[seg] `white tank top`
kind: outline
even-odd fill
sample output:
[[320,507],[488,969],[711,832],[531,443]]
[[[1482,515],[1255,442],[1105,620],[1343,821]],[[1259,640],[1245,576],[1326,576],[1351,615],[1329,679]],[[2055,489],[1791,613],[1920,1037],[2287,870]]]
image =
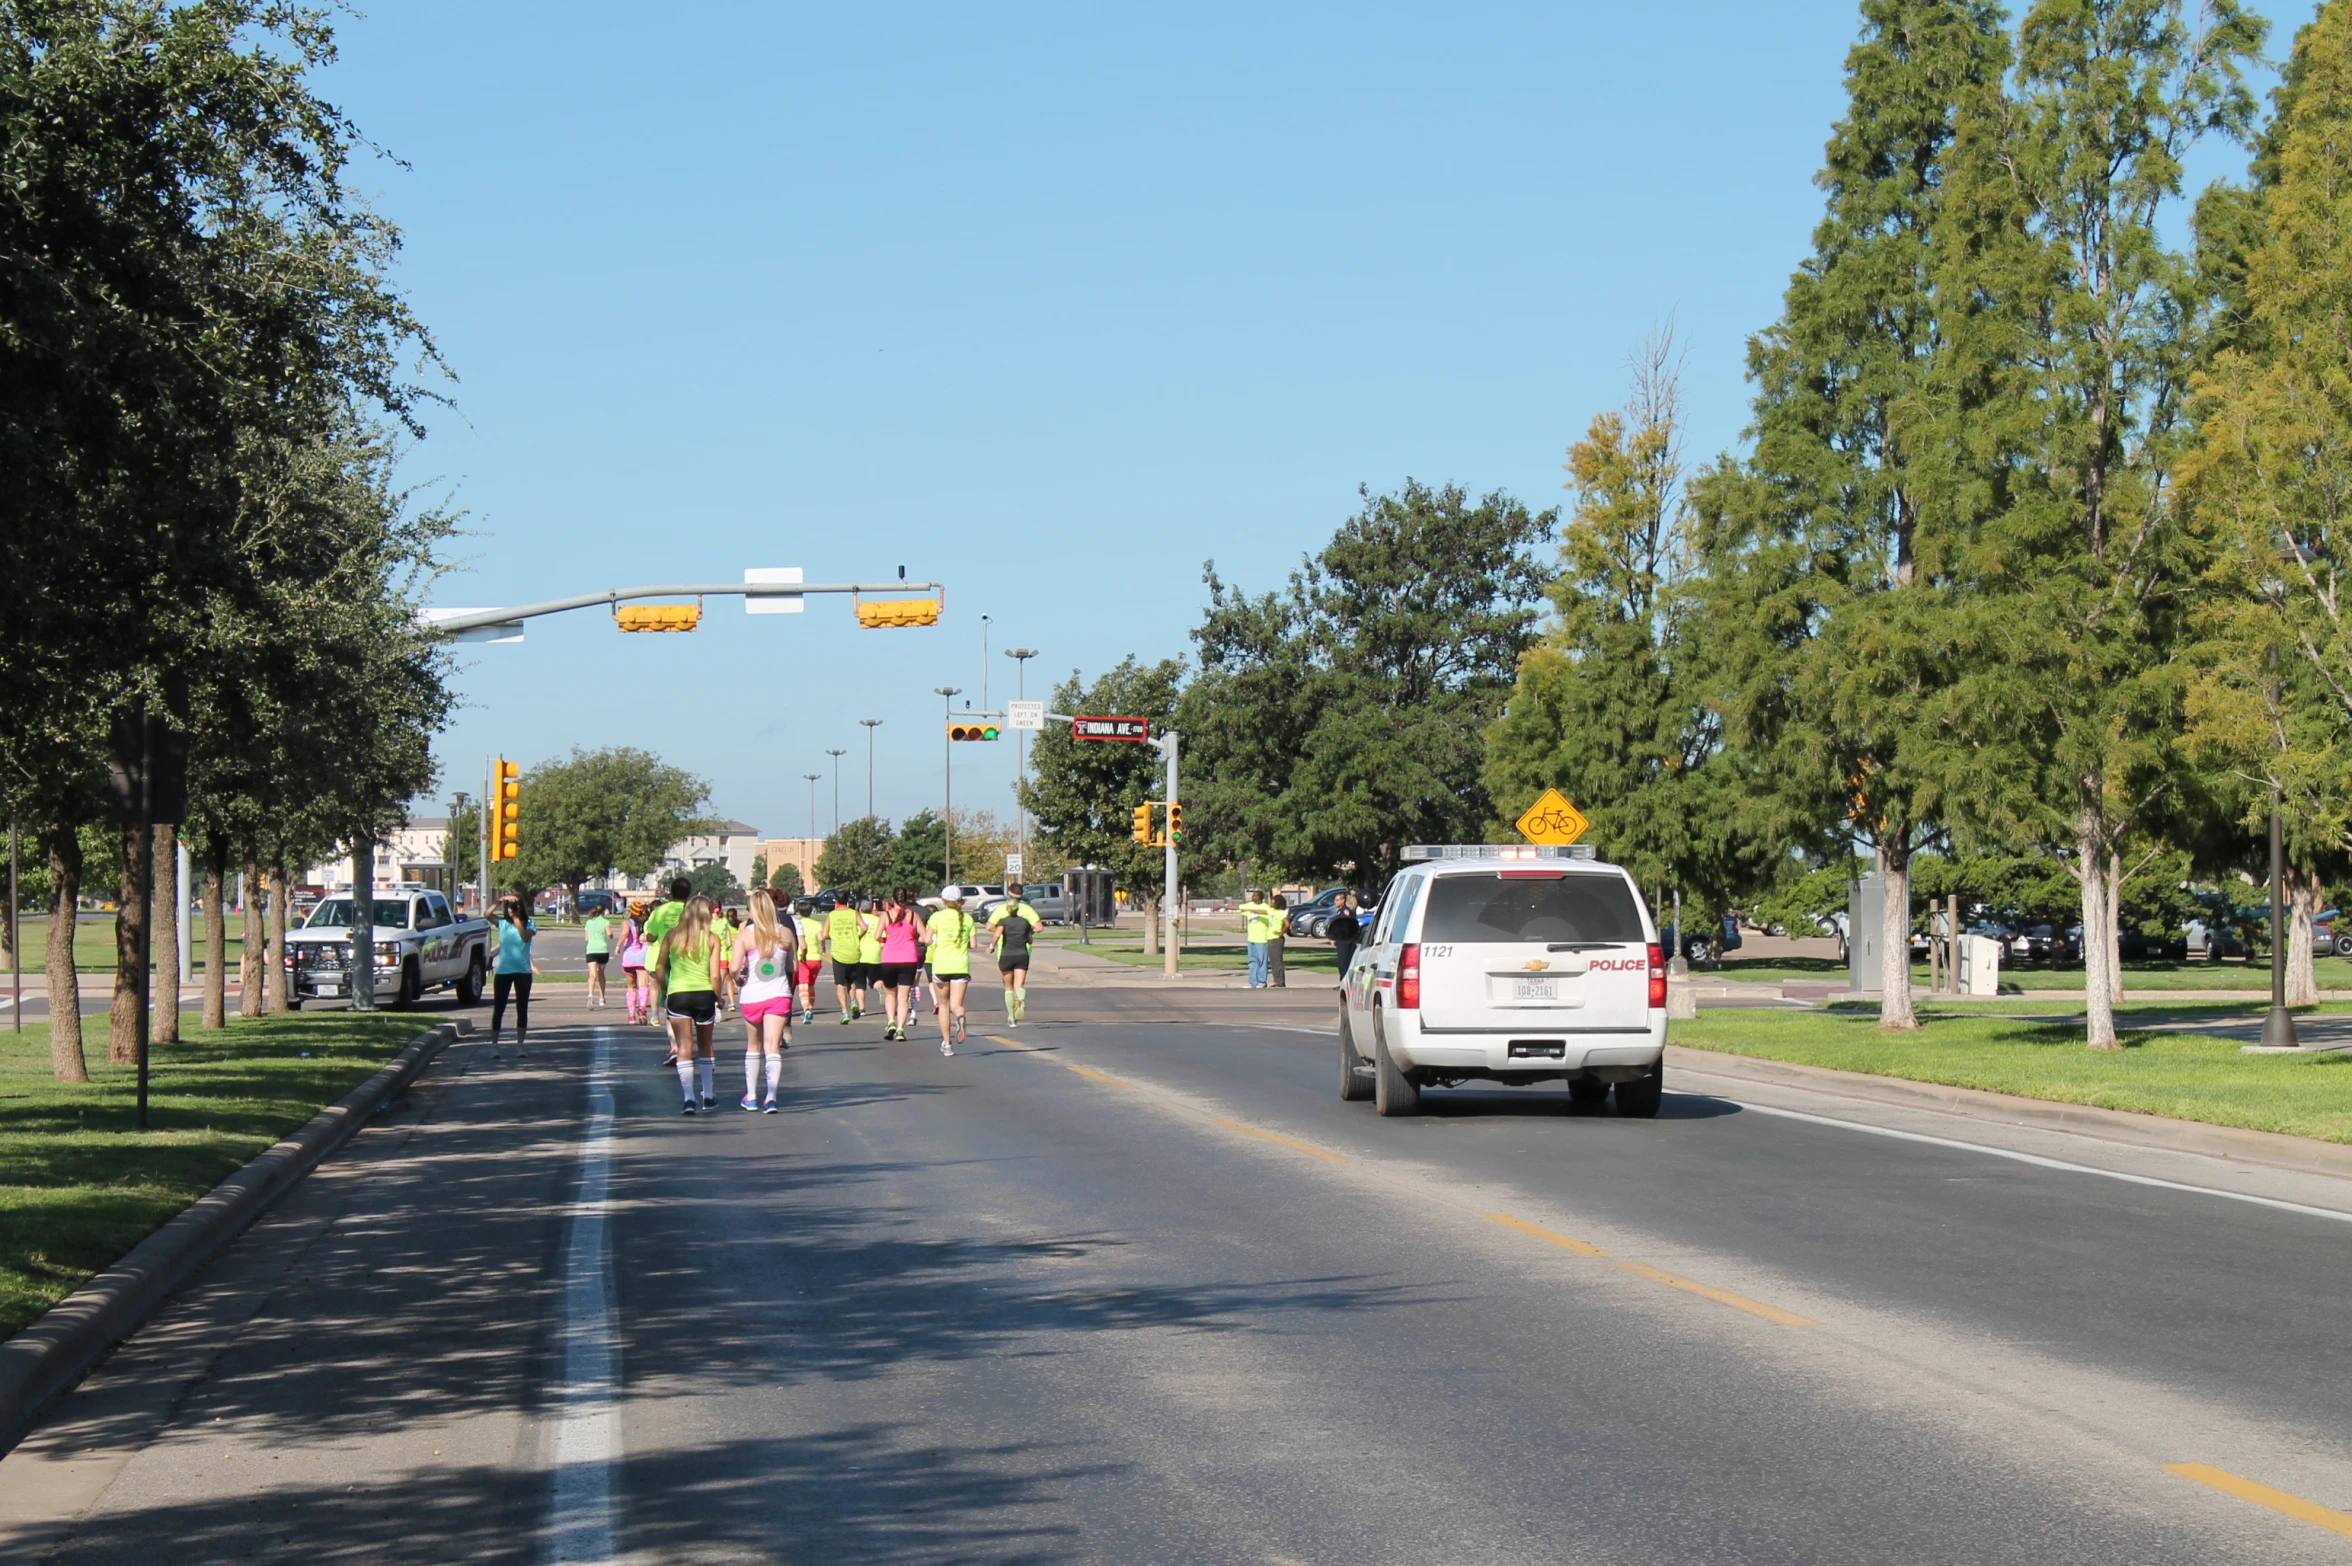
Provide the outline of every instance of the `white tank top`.
[[738,952],[746,957],[747,963],[738,998],[739,1003],[753,1003],[787,998],[793,993],[795,948],[792,937],[787,933],[772,951],[764,955],[759,951],[754,930],[747,926],[738,936]]

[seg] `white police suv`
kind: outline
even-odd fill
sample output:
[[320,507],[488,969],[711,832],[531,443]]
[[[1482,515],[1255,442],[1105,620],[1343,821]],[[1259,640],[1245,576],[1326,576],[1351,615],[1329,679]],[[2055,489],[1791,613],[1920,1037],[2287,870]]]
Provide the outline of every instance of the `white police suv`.
[[1422,1088],[1478,1080],[1520,1084],[1565,1079],[1573,1105],[1594,1109],[1613,1092],[1620,1115],[1654,1117],[1661,1105],[1666,1024],[1666,968],[1661,940],[1632,878],[1620,867],[1596,862],[1589,846],[1428,845],[1408,847],[1374,925],[1342,982],[1339,1092],[1346,1101],[1372,1100],[1383,1117],[1415,1112]]

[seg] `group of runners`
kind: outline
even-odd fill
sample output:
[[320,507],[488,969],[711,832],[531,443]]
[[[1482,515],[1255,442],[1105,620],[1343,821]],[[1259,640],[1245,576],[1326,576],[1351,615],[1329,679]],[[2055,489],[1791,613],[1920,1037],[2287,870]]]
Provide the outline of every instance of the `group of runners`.
[[821,914],[816,898],[784,906],[766,889],[751,892],[747,908],[722,908],[678,878],[661,904],[632,903],[624,920],[596,914],[585,921],[590,1008],[607,1007],[606,968],[617,955],[623,970],[629,1021],[665,1028],[687,1115],[715,1108],[715,1027],[731,1006],[746,1027],[744,1110],[777,1113],[782,1053],[791,1046],[791,1022],[814,1018],[816,985],[829,961],[842,1024],[862,1018],[875,991],[880,991],[886,1039],[905,1040],[928,988],[940,1031],[940,1053],[950,1058],[964,1038],[973,949],[984,932],[993,938],[1009,1027],[1023,1021],[1032,942],[1042,920],[1015,883],[982,925],[964,907],[961,887],[945,886],[931,911],[906,887],[883,898],[839,898]]

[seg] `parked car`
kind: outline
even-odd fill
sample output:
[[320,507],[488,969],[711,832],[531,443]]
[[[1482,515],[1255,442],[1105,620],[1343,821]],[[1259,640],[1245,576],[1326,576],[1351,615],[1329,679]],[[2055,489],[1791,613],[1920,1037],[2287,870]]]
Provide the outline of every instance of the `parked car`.
[[2124,961],[2183,961],[2187,954],[2187,940],[2178,932],[2150,935],[2138,930],[2128,929],[2120,932],[2118,938],[2118,955]]
[[[456,915],[441,893],[418,886],[404,886],[377,894],[372,905],[372,939],[378,994],[395,1007],[408,1005],[427,992],[453,987],[461,1004],[471,1006],[479,1002],[490,963],[490,926],[486,920]],[[299,1009],[305,999],[347,997],[351,992],[353,898],[343,895],[322,899],[302,926],[286,935],[286,993],[289,1009]]]
[[[1685,930],[1683,937],[1684,954],[1687,959],[1698,960],[1708,955],[1708,936],[1703,928],[1698,930]],[[1744,943],[1737,917],[1727,917],[1723,922],[1721,950],[1726,953],[1739,949]]]
[[1329,916],[1340,893],[1350,889],[1343,887],[1333,887],[1321,891],[1314,897],[1291,906],[1286,912],[1285,934],[1290,937],[1319,938],[1323,932],[1313,927],[1318,917],[1327,925]]

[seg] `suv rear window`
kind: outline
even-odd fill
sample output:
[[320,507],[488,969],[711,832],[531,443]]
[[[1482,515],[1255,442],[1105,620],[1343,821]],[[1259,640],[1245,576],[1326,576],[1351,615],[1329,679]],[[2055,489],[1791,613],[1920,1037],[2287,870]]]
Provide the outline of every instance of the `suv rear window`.
[[1555,877],[1506,878],[1488,874],[1435,876],[1420,938],[1424,942],[1485,943],[1532,942],[1642,942],[1647,938],[1630,887],[1616,875],[1570,873]]

